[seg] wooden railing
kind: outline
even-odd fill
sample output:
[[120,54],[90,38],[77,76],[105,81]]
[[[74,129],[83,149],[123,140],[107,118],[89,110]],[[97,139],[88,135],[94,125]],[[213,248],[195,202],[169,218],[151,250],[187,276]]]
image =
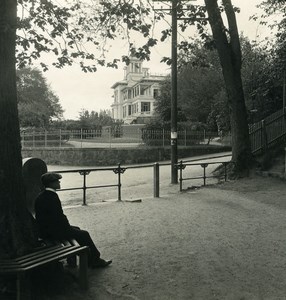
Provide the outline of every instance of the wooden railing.
[[263,153],[269,148],[278,143],[280,143],[285,139],[286,135],[286,107],[274,113],[263,120],[254,124],[249,125],[249,133],[251,144],[252,151],[254,154]]

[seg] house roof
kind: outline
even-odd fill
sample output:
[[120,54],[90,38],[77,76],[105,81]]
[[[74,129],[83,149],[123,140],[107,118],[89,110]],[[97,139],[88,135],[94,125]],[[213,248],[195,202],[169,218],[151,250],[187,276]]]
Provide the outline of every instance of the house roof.
[[127,81],[125,80],[121,80],[123,81],[119,81],[115,83],[110,87],[114,89],[118,86],[121,85],[127,85]]

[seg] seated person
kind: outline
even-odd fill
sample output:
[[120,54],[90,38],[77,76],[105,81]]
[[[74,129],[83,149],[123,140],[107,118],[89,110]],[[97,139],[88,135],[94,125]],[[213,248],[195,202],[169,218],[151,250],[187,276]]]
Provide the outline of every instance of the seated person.
[[[56,192],[57,189],[60,189],[60,180],[62,176],[56,173],[46,173],[41,176],[41,180],[45,188],[37,197],[35,201],[35,216],[39,231],[40,237],[44,239],[48,238],[57,240],[74,238],[81,246],[89,246],[88,266],[92,268],[103,268],[111,264],[111,260],[107,261],[101,258],[100,257],[100,253],[92,240],[88,232],[79,228],[80,227],[71,226],[66,216],[63,212],[62,206],[59,198]],[[75,260],[68,260],[68,263],[75,264]]]

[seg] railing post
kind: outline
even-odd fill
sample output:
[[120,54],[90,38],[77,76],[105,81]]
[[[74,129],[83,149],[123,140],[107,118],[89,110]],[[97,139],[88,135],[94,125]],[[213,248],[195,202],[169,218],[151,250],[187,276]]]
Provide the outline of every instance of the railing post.
[[203,167],[203,178],[204,184],[203,184],[205,187],[206,183],[206,167],[209,165],[207,163],[202,163],[204,164],[201,164],[202,169]]
[[118,201],[119,201],[123,200],[121,198],[121,175],[120,162],[118,165]]
[[118,174],[118,201],[121,201],[121,174],[123,174],[125,172],[126,168],[122,168],[120,164],[121,163],[119,163],[117,168],[113,169],[113,172],[116,174]]
[[180,192],[182,192],[183,188],[182,190],[183,175],[183,169],[185,169],[186,165],[184,165],[182,159],[179,164],[178,163],[177,167],[180,171],[179,172],[179,180]]
[[86,189],[87,191],[86,182],[86,175],[89,175],[90,171],[89,171],[84,170],[79,172],[81,176],[82,174],[83,176],[83,204],[81,205],[85,206],[86,204]]
[[44,145],[46,149],[47,146],[47,130],[45,130],[44,135]]
[[82,149],[83,137],[83,131],[81,127],[80,134],[81,147]]
[[61,129],[59,129],[59,147],[63,146],[62,145],[62,140]]
[[165,146],[165,140],[164,136],[165,136],[164,128],[162,129],[162,133],[163,137],[162,135],[163,139],[163,149]]
[[154,188],[154,192],[153,194],[154,198],[159,198],[159,184],[160,186],[159,177],[159,164],[157,161],[154,165],[153,180]]
[[86,203],[86,174],[84,171],[83,177],[84,175],[83,180],[83,204],[85,207]]
[[32,137],[33,144],[33,148],[35,148],[35,131],[33,131],[33,139]]

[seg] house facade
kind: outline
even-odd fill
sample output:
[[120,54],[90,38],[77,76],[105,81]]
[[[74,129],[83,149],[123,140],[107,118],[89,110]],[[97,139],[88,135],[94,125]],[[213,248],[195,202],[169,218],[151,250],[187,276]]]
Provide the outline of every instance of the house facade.
[[129,65],[124,68],[124,79],[113,84],[111,88],[114,89],[114,100],[111,106],[113,119],[122,121],[126,124],[136,123],[139,119],[142,121],[151,117],[154,113],[154,107],[155,99],[160,92],[160,82],[164,80],[166,76],[164,75],[151,75],[148,68],[143,68],[142,63],[139,59],[132,57],[131,56]]

